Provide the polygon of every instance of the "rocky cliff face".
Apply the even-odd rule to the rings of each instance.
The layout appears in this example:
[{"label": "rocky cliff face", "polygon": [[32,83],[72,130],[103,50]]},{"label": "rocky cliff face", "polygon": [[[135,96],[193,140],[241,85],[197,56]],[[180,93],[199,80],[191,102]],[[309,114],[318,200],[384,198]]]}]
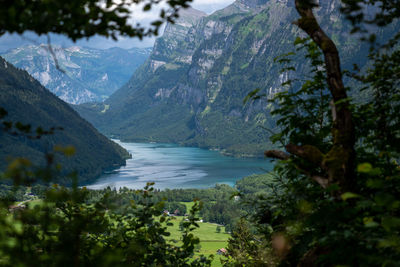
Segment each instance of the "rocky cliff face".
[{"label": "rocky cliff face", "polygon": [[59,46],[52,47],[57,62],[61,71],[56,68],[55,60],[49,49],[48,45],[42,45],[36,46],[32,45],[17,48],[10,51],[3,55],[4,58],[16,66],[27,71],[44,86],[65,101],[74,104],[97,101],[102,101],[128,81],[133,71],[145,61],[150,53],[150,49],[136,49],[126,50],[119,48],[113,48],[105,50],[92,49],[75,46],[63,49]]},{"label": "rocky cliff face", "polygon": [[[280,84],[289,78],[280,72],[281,66],[274,61],[275,57],[295,50],[293,44],[294,39],[302,33],[291,23],[298,17],[291,0],[238,0],[226,8],[208,16],[198,15],[189,20],[184,15],[179,25],[169,25],[162,37],[157,40],[149,60],[136,71],[129,82],[109,98],[103,105],[79,107],[80,112],[90,120],[105,133],[130,141],[151,141],[174,142],[222,149],[229,153],[244,155],[262,155],[262,151],[268,144],[268,133],[265,128],[274,129],[274,120],[269,113],[269,108],[265,100],[243,105],[243,100],[248,93],[257,88],[269,96],[282,89]],[[361,64],[360,56],[366,51],[354,36],[349,35],[349,28],[339,12],[339,1],[335,0],[321,1],[321,6],[316,12],[322,26],[339,46],[344,59],[343,66],[349,66],[355,61]],[[296,75],[300,77],[307,72],[307,62],[299,54],[296,63]]]},{"label": "rocky cliff face", "polygon": [[191,61],[194,47],[188,44],[193,43],[191,28],[196,25],[201,18],[206,16],[206,14],[200,11],[190,8],[185,10],[181,10],[179,19],[177,20],[175,24],[168,24],[164,31],[163,37],[158,39],[154,46],[151,56],[150,65],[153,72],[158,68],[166,64],[179,63],[190,63]]}]

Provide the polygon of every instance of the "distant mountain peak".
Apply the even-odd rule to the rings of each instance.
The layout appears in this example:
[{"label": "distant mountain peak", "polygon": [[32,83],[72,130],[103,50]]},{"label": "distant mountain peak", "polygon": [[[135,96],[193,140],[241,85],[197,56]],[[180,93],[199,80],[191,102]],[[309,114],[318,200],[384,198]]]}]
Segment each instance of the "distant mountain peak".
[{"label": "distant mountain peak", "polygon": [[73,46],[66,49],[67,50],[68,50],[72,52],[80,52],[81,51],[81,47],[77,46]]},{"label": "distant mountain peak", "polygon": [[77,46],[73,46],[66,48],[56,44],[51,46],[57,60],[58,65],[65,72],[60,72],[56,67],[55,61],[48,44],[42,44],[38,45],[27,45],[13,49],[2,55],[7,60],[19,68],[24,69],[60,98],[67,102],[74,104],[97,101],[102,101],[129,80],[129,78],[134,70],[146,60],[151,51],[148,47],[143,49],[137,48],[128,50],[120,48],[113,48],[104,50]]},{"label": "distant mountain peak", "polygon": [[206,13],[196,9],[192,8],[189,8],[185,9],[181,9],[179,12],[179,17],[175,22],[174,24],[168,23],[165,30],[165,33],[168,33],[171,29],[175,28],[174,25],[181,26],[187,28],[194,26],[201,18],[207,16],[207,14]]},{"label": "distant mountain peak", "polygon": [[187,17],[193,18],[197,18],[198,19],[202,17],[206,16],[208,15],[204,12],[191,7],[185,9],[181,9],[179,12],[179,16],[182,18]]}]

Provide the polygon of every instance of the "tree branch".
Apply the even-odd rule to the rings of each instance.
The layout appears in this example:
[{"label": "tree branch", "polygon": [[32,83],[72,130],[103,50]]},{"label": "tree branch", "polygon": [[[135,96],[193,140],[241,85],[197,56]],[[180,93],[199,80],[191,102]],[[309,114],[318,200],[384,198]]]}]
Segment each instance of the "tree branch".
[{"label": "tree branch", "polygon": [[322,167],[322,163],[324,156],[323,154],[317,147],[309,145],[299,146],[291,144],[287,144],[289,145],[286,145],[286,149],[289,153],[297,156],[306,160],[315,165],[319,167]]},{"label": "tree branch", "polygon": [[[316,148],[312,146],[306,146],[302,147],[293,145],[286,145],[287,151],[295,155],[299,156],[303,158],[308,157],[310,162],[311,161],[318,165],[322,163],[323,154]],[[298,166],[296,166],[297,169],[309,177],[320,185],[321,187],[326,188],[329,184],[329,178],[318,175],[313,175],[309,172]],[[271,158],[283,160],[286,160],[290,158],[290,154],[283,151],[277,150],[268,150],[264,152],[264,156]]]},{"label": "tree branch", "polygon": [[57,56],[56,55],[51,44],[51,41],[50,36],[51,35],[47,34],[48,48],[48,50],[52,56],[55,64],[56,69],[65,74],[66,73],[60,66],[58,62]]},{"label": "tree branch", "polygon": [[323,53],[326,66],[327,80],[328,86],[333,99],[331,107],[333,122],[332,128],[333,142],[332,149],[321,159],[319,153],[316,158],[310,157],[310,153],[304,152],[299,147],[293,146],[287,147],[288,152],[309,160],[314,163],[318,163],[327,171],[330,182],[339,184],[343,190],[349,190],[354,184],[354,162],[355,154],[354,149],[355,139],[354,126],[347,96],[346,90],[343,83],[339,53],[334,43],[321,28],[316,19],[313,13],[313,8],[318,5],[312,0],[295,0],[296,9],[301,17],[294,24],[306,32],[319,47]]},{"label": "tree branch", "polygon": [[264,152],[264,155],[269,158],[279,159],[282,160],[286,160],[290,158],[290,155],[287,153],[282,151],[276,150],[268,150]]},{"label": "tree branch", "polygon": [[329,186],[329,180],[328,178],[316,175],[312,176],[311,175],[311,179],[318,183],[321,187],[325,189],[326,188]]}]

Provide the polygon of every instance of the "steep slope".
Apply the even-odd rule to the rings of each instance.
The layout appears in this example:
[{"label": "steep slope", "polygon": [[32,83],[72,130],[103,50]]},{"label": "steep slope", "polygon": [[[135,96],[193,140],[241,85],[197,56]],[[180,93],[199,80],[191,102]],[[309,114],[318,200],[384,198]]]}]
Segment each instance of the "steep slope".
[{"label": "steep slope", "polygon": [[[162,37],[157,40],[150,58],[135,72],[130,81],[115,93],[103,104],[81,106],[77,109],[104,133],[124,140],[174,142],[190,145],[220,149],[227,153],[244,156],[261,156],[268,143],[269,132],[264,128],[274,129],[274,120],[269,113],[270,108],[264,100],[243,106],[243,100],[247,94],[257,88],[269,96],[282,89],[280,84],[289,78],[280,72],[281,66],[274,61],[277,56],[294,51],[293,40],[302,33],[291,23],[298,17],[291,0],[238,0],[231,5],[208,16],[202,16],[195,21],[187,22],[185,27],[170,24]],[[321,8],[316,12],[322,26],[339,46],[343,59],[343,66],[349,68],[355,61],[362,66],[365,62],[366,47],[362,47],[355,36],[350,36],[348,26],[339,12],[339,0],[320,1]],[[301,77],[307,73],[308,66],[300,53],[296,62],[296,76]],[[188,21],[184,13],[180,19]]]},{"label": "steep slope", "polygon": [[[32,140],[23,136],[14,136],[0,130],[0,170],[4,170],[8,157],[26,157],[38,164],[44,163],[44,153],[52,150],[54,145],[73,145],[76,149],[76,155],[70,158],[58,158],[62,165],[65,174],[77,169],[81,183],[97,177],[104,171],[125,164],[125,159],[129,156],[128,152],[102,135],[87,122],[78,115],[69,105],[58,98],[41,85],[26,72],[17,69],[0,57],[0,106],[8,111],[7,121],[20,122],[30,125],[35,128],[39,126],[46,130],[52,127],[61,127],[65,130],[56,131],[53,135],[44,136],[39,140]],[[66,179],[59,178],[58,183],[69,183]]]},{"label": "steep slope", "polygon": [[112,48],[104,50],[78,47],[79,46],[70,47],[65,49],[59,46],[52,46],[59,68],[65,72],[57,70],[54,58],[50,52],[48,45],[43,45],[37,46],[31,45],[17,48],[9,51],[2,55],[7,61],[13,64],[17,67],[25,70],[29,73],[43,85],[65,101],[74,104],[97,101],[102,101],[127,82],[132,74],[147,58],[151,50],[147,48],[144,49],[134,48],[127,50],[119,48]]}]

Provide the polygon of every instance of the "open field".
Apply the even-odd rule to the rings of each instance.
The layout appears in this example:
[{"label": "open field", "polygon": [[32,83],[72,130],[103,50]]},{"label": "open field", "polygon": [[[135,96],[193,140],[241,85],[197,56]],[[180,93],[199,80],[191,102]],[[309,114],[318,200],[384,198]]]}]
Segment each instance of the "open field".
[{"label": "open field", "polygon": [[[194,235],[200,238],[201,244],[200,242],[201,248],[199,254],[210,255],[214,255],[214,259],[211,266],[222,266],[220,262],[221,256],[216,253],[218,249],[222,248],[226,248],[227,244],[227,240],[229,239],[230,235],[225,233],[225,230],[223,226],[221,226],[221,232],[217,234],[216,229],[217,225],[215,224],[198,222],[200,228],[193,231]],[[183,217],[173,217],[172,221],[173,225],[169,229],[171,233],[171,239],[174,239],[178,241],[181,236],[181,232],[179,230],[179,223]]]},{"label": "open field", "polygon": [[194,204],[194,202],[179,202],[184,205],[185,205],[187,209],[187,213],[189,213],[189,212],[193,206]]}]

